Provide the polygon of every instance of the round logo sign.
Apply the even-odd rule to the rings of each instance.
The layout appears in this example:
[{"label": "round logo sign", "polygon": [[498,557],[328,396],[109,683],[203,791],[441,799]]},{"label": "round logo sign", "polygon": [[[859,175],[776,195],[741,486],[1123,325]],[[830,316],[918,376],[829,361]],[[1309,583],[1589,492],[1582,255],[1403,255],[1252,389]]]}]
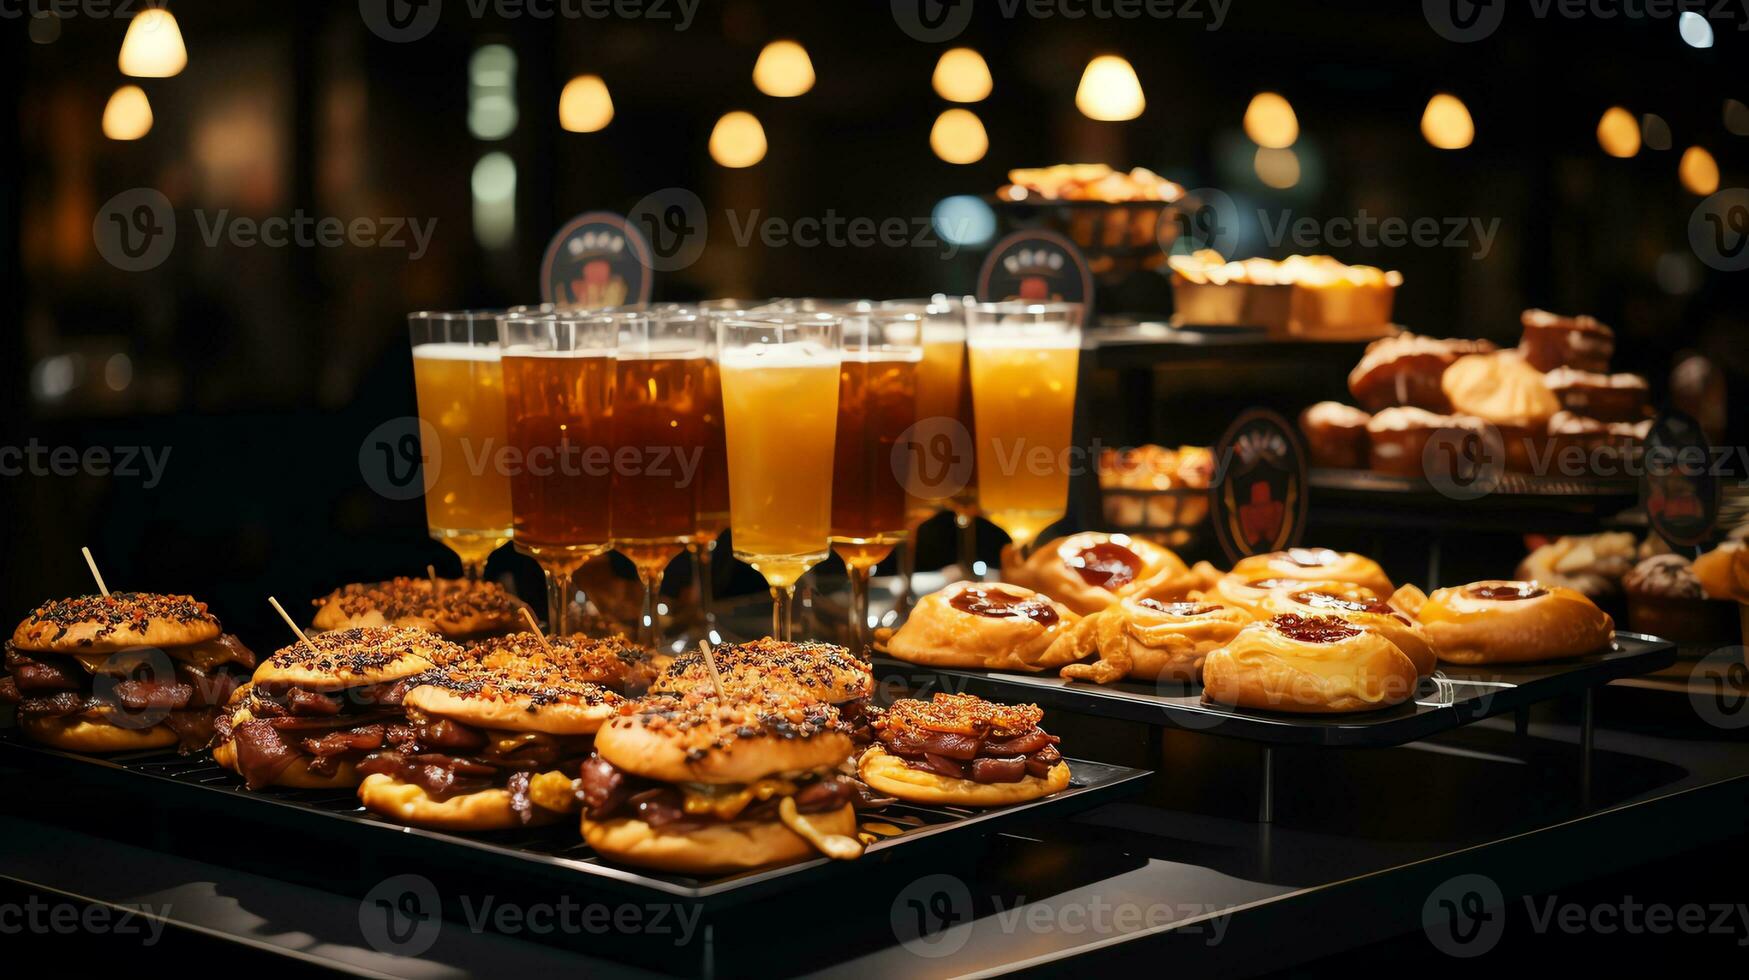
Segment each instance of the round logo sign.
[{"label": "round logo sign", "polygon": [[1710,537],[1718,521],[1720,502],[1719,475],[1714,471],[1712,452],[1704,433],[1694,419],[1680,412],[1668,411],[1655,421],[1646,437],[1643,453],[1642,498],[1649,522],[1656,533],[1668,543],[1680,546],[1698,546]]},{"label": "round logo sign", "polygon": [[570,220],[552,239],[541,262],[541,292],[545,301],[565,306],[596,308],[648,304],[652,293],[653,255],[643,234],[619,215],[608,212],[589,212]]},{"label": "round logo sign", "polygon": [[1211,488],[1211,519],[1218,540],[1231,560],[1283,550],[1297,544],[1304,530],[1308,504],[1307,454],[1294,426],[1277,413],[1264,409],[1252,409],[1239,416],[1214,448],[1216,470]]},{"label": "round logo sign", "polygon": [[1093,277],[1087,261],[1075,244],[1057,232],[1041,229],[1025,229],[1011,234],[999,241],[985,259],[978,278],[977,297],[986,302],[1013,300],[1081,303],[1091,306],[1094,293]]}]

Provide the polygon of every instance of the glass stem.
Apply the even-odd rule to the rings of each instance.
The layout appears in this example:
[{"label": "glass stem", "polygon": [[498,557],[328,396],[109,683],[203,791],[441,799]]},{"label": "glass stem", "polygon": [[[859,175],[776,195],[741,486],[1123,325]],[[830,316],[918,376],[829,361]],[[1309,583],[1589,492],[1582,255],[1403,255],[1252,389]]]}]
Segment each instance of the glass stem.
[{"label": "glass stem", "polygon": [[547,588],[548,612],[548,630],[552,636],[566,636],[574,631],[569,614],[569,586],[575,567],[556,563],[543,566]]},{"label": "glass stem", "polygon": [[908,613],[915,603],[915,594],[912,580],[916,571],[916,547],[921,524],[911,529],[907,540],[899,545],[899,594],[896,598],[895,607],[903,613]]},{"label": "glass stem", "polygon": [[958,530],[958,554],[959,562],[967,578],[975,578],[974,567],[977,561],[977,549],[976,516],[956,511],[954,515],[956,526]]},{"label": "glass stem", "polygon": [[792,584],[785,586],[771,586],[770,590],[773,600],[773,621],[772,634],[773,638],[787,641],[793,639],[793,601],[796,587]]},{"label": "glass stem", "polygon": [[638,634],[640,642],[652,648],[658,644],[660,630],[657,619],[657,601],[664,570],[659,567],[653,569],[640,566],[639,575],[643,588],[643,601]]},{"label": "glass stem", "polygon": [[486,563],[485,559],[463,561],[464,578],[470,583],[478,583],[482,580]]},{"label": "glass stem", "polygon": [[698,601],[707,634],[716,630],[716,618],[714,610],[714,589],[713,560],[717,542],[715,538],[703,543],[695,541],[688,545],[694,568],[694,576],[697,586]]},{"label": "glass stem", "polygon": [[871,639],[868,622],[869,591],[872,568],[861,564],[849,564],[847,570],[851,591],[850,614],[850,637],[851,652],[863,660],[869,659],[868,647]]}]

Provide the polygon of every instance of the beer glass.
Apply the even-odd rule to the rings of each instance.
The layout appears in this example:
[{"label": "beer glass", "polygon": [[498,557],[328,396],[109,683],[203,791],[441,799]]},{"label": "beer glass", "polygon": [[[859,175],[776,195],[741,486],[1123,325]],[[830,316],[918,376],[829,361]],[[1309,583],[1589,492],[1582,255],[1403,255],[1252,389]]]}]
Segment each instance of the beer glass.
[{"label": "beer glass", "polygon": [[924,317],[908,313],[851,314],[844,319],[833,471],[831,545],[846,565],[851,587],[850,642],[859,653],[869,643],[868,600],[869,579],[875,567],[906,539],[908,452],[899,443],[916,420],[917,371],[922,357]]},{"label": "beer glass", "polygon": [[728,466],[721,381],[718,362],[717,321],[727,316],[738,315],[742,308],[739,301],[715,300],[699,304],[700,314],[708,320],[703,334],[708,349],[691,363],[697,382],[702,453],[694,486],[694,532],[686,546],[693,564],[694,577],[697,584],[703,636],[713,643],[720,642],[714,608],[713,557],[720,537],[729,527],[729,499]]},{"label": "beer glass", "polygon": [[644,591],[639,640],[654,647],[659,634],[656,599],[666,567],[697,534],[695,487],[703,454],[701,374],[696,363],[708,356],[707,321],[688,309],[615,315],[618,331],[611,413],[613,462],[612,491],[613,547],[635,564]]},{"label": "beer glass", "polygon": [[609,550],[611,537],[610,397],[618,326],[613,317],[591,313],[561,311],[507,315],[504,319],[504,391],[509,442],[515,460],[510,479],[515,549],[537,561],[546,577],[550,630],[559,636],[575,632],[569,614],[571,577],[585,562]]},{"label": "beer glass", "polygon": [[1011,302],[974,303],[967,306],[967,341],[975,422],[979,504],[984,516],[1003,529],[1024,555],[1041,532],[1065,516],[1083,308],[1080,304]]},{"label": "beer glass", "polygon": [[461,560],[467,579],[479,580],[489,555],[511,538],[511,508],[507,473],[497,463],[499,450],[506,444],[506,427],[497,314],[485,311],[417,312],[408,315],[416,394],[422,436],[435,435],[436,444],[422,447],[429,467],[425,503],[430,536],[451,548]]},{"label": "beer glass", "polygon": [[767,580],[773,599],[773,637],[793,639],[793,596],[798,579],[828,554],[832,512],[832,490],[842,322],[831,314],[764,314],[757,316],[727,316],[718,321],[719,367],[724,401],[730,494],[730,523],[735,557],[753,566]]}]

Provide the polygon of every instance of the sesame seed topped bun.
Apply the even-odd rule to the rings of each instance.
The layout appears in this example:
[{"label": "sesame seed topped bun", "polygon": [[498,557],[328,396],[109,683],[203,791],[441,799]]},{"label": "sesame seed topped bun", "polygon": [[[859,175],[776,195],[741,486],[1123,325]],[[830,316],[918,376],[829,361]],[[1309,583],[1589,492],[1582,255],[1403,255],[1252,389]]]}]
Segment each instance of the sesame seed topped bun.
[{"label": "sesame seed topped bun", "polygon": [[599,639],[580,634],[542,638],[531,632],[520,632],[467,644],[455,663],[516,670],[530,664],[547,665],[569,680],[599,684],[622,693],[640,693],[647,689],[672,658],[655,653],[619,634]]},{"label": "sesame seed topped bun", "polygon": [[491,668],[454,666],[430,671],[422,684],[406,692],[403,703],[408,707],[480,728],[559,735],[592,735],[626,703],[623,697],[597,684],[571,680],[551,668],[535,666],[518,671]]},{"label": "sesame seed topped bun", "polygon": [[518,610],[524,604],[496,583],[459,580],[440,580],[434,584],[430,579],[401,577],[383,582],[349,584],[314,602],[317,608],[311,627],[323,632],[362,627],[407,627],[432,631],[452,640],[497,635],[518,627]]},{"label": "sesame seed topped bun", "polygon": [[[758,696],[770,691],[787,697],[836,704],[870,696],[873,688],[871,667],[842,647],[814,641],[786,642],[768,637],[742,644],[727,644],[714,648],[712,654],[724,692],[730,696]],[[686,694],[694,692],[714,692],[713,680],[703,652],[695,648],[676,656],[651,688],[652,694]]]},{"label": "sesame seed topped bun", "polygon": [[807,771],[835,767],[848,758],[853,744],[835,708],[821,702],[773,696],[766,700],[731,700],[724,703],[706,695],[670,696],[663,695],[629,704],[596,734],[596,749],[604,759],[630,774],[664,782],[746,783],[779,773]]},{"label": "sesame seed topped bun", "polygon": [[252,679],[255,686],[299,687],[314,691],[332,691],[396,681],[433,669],[433,659],[454,657],[456,647],[433,633],[411,628],[356,628],[310,636],[315,649],[301,641],[280,649],[258,667]]},{"label": "sesame seed topped bun", "polygon": [[132,592],[114,592],[107,596],[89,595],[49,601],[36,608],[14,631],[10,642],[22,651],[74,654],[100,654],[144,647],[178,647],[216,639],[222,632],[218,620],[209,613],[207,605],[188,596]]}]

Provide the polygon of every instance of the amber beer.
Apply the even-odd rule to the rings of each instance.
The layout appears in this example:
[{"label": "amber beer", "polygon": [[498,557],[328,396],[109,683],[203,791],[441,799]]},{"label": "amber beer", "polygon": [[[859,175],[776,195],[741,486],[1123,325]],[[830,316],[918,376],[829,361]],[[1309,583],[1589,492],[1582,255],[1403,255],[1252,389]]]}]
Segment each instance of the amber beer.
[{"label": "amber beer", "polygon": [[[916,371],[916,416],[917,420],[952,419],[970,428],[969,370],[963,327],[931,323],[925,327],[921,359]],[[926,427],[932,443],[916,447],[923,457],[917,465],[929,467],[934,472],[946,472],[951,465],[950,454],[959,449],[940,437],[950,434],[950,427],[932,423]],[[934,498],[915,497],[910,500],[910,517],[913,525],[919,524],[954,504],[961,495],[975,502],[975,483],[974,479],[955,496]],[[927,487],[928,480],[917,485]]]},{"label": "amber beer", "polygon": [[421,419],[437,437],[436,453],[428,446],[425,456],[438,459],[425,498],[430,535],[453,549],[472,573],[477,574],[491,552],[511,538],[511,505],[507,474],[499,464],[499,455],[506,442],[506,422],[500,353],[497,347],[463,343],[416,343],[412,350],[417,401]]},{"label": "amber beer", "polygon": [[834,551],[852,568],[872,569],[906,537],[906,496],[902,470],[895,466],[894,450],[900,438],[916,419],[919,360],[915,351],[856,351],[846,349],[840,369],[833,478],[831,543]]},{"label": "amber beer", "polygon": [[538,351],[507,354],[502,358],[510,444],[519,462],[510,480],[516,549],[537,559],[573,557],[578,562],[606,551],[610,537],[610,438],[609,395],[614,361],[609,351]]},{"label": "amber beer", "polygon": [[612,410],[613,468],[613,527],[615,548],[638,564],[655,563],[666,565],[696,532],[694,488],[701,451],[702,436],[699,421],[701,378],[691,351],[666,357],[660,352],[629,354],[623,348],[616,362]]},{"label": "amber beer", "polygon": [[720,372],[714,357],[693,358],[688,364],[696,379],[696,389],[699,406],[698,421],[703,452],[694,486],[694,539],[700,544],[711,543],[729,527],[729,491],[727,453]]},{"label": "amber beer", "polygon": [[1018,322],[974,323],[968,342],[977,437],[978,497],[983,514],[1009,534],[1016,545],[1027,549],[1042,531],[1065,516],[1080,340],[1078,322],[1017,317]]}]

